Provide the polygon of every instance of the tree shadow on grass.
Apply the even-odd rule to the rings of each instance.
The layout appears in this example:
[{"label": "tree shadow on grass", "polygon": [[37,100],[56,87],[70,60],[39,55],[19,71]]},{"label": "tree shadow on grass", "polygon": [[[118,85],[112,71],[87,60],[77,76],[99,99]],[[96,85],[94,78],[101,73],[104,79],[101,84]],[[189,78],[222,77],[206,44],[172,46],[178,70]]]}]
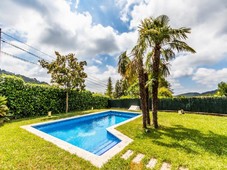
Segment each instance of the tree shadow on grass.
[{"label": "tree shadow on grass", "polygon": [[200,132],[199,130],[187,128],[181,125],[176,125],[172,127],[161,127],[157,130],[153,129],[149,129],[151,133],[144,133],[143,136],[145,138],[150,138],[154,144],[161,146],[164,146],[170,148],[174,148],[182,150],[188,153],[197,153],[203,151],[218,155],[218,156],[222,156],[227,155],[227,136],[218,134],[216,134],[211,131],[210,132],[205,134]]}]

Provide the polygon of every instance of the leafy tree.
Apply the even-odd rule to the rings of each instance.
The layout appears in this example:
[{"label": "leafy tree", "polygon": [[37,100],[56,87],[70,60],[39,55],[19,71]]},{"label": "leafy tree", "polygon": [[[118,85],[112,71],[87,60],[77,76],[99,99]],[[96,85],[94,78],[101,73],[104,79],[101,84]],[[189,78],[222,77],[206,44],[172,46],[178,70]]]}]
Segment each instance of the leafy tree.
[{"label": "leafy tree", "polygon": [[172,93],[168,88],[164,87],[160,87],[162,88],[159,88],[158,93],[158,97],[161,98],[172,98],[173,96],[172,97]]},{"label": "leafy tree", "polygon": [[85,79],[87,75],[84,71],[84,66],[86,66],[86,61],[84,61],[78,62],[78,59],[74,56],[76,55],[71,53],[67,55],[62,55],[58,52],[55,52],[56,56],[56,60],[49,63],[45,60],[41,60],[40,63],[42,67],[47,69],[48,71],[47,73],[51,74],[51,83],[56,84],[65,89],[66,91],[66,114],[68,111],[68,96],[69,92],[73,89],[80,91],[85,89]]},{"label": "leafy tree", "polygon": [[[150,52],[151,60],[151,68],[152,80],[152,108],[153,122],[154,128],[158,128],[158,119],[157,115],[158,105],[158,96],[159,78],[161,74],[167,75],[168,71],[167,67],[168,61],[175,57],[175,52],[188,52],[195,53],[195,50],[186,44],[183,40],[187,39],[187,36],[190,32],[190,28],[184,28],[184,27],[177,29],[172,28],[169,24],[169,19],[167,15],[162,15],[156,18],[152,18],[152,17],[144,19],[139,27],[139,37],[137,45],[140,49],[140,54],[141,58],[148,51]],[[145,92],[143,95],[141,92],[141,98],[144,98]],[[139,66],[140,67],[144,66],[141,63]],[[144,68],[140,68],[141,70]]]},{"label": "leafy tree", "polygon": [[139,98],[140,91],[139,90],[139,83],[137,79],[133,84],[129,86],[127,90],[127,94],[133,98]]},{"label": "leafy tree", "polygon": [[112,98],[113,93],[113,89],[111,77],[109,77],[108,80],[106,92],[105,94],[110,98]]},{"label": "leafy tree", "polygon": [[223,96],[227,96],[227,83],[223,82],[220,82],[218,85],[218,95]]},{"label": "leafy tree", "polygon": [[171,87],[170,83],[166,80],[164,76],[161,76],[159,79],[159,88],[165,87],[166,88],[170,90],[170,92],[171,90],[172,92]]}]

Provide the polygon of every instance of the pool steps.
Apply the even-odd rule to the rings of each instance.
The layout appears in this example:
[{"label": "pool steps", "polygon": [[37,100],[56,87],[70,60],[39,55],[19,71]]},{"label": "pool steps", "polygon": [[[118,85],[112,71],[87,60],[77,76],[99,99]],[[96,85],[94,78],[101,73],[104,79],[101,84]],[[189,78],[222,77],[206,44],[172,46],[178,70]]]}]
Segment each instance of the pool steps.
[{"label": "pool steps", "polygon": [[118,141],[108,140],[106,140],[103,142],[97,147],[96,148],[92,153],[100,156],[101,155],[106,152],[106,151],[110,149],[117,144],[118,144]]}]

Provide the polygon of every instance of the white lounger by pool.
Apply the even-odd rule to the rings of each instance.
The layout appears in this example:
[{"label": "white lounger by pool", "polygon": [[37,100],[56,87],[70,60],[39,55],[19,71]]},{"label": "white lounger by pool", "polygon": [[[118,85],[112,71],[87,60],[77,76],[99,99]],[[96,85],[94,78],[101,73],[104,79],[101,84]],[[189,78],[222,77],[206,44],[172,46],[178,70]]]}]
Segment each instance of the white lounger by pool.
[{"label": "white lounger by pool", "polygon": [[137,111],[135,110],[140,110],[140,107],[136,105],[131,105],[129,109],[127,110],[132,110]]}]

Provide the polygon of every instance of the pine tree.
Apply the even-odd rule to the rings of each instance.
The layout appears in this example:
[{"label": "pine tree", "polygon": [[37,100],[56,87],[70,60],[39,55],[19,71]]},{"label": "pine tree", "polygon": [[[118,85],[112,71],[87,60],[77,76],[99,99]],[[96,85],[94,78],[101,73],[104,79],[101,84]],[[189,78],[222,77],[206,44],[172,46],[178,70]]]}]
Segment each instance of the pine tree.
[{"label": "pine tree", "polygon": [[105,94],[111,98],[112,98],[113,93],[113,89],[111,77],[109,77],[108,80],[106,92]]},{"label": "pine tree", "polygon": [[115,86],[114,98],[119,98],[121,96],[121,92],[122,88],[121,90],[121,85],[119,80],[117,80]]}]

